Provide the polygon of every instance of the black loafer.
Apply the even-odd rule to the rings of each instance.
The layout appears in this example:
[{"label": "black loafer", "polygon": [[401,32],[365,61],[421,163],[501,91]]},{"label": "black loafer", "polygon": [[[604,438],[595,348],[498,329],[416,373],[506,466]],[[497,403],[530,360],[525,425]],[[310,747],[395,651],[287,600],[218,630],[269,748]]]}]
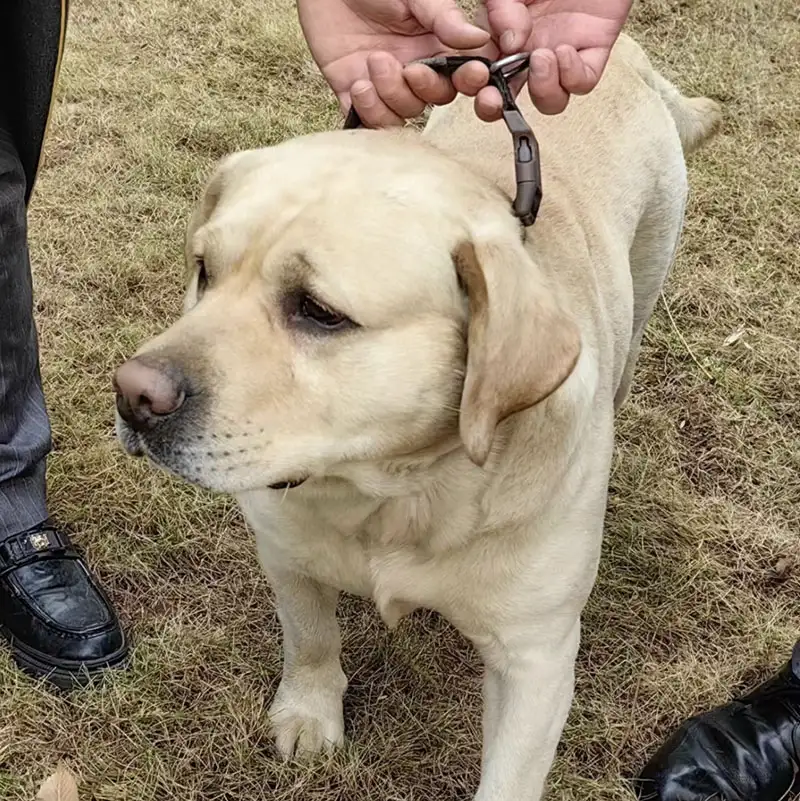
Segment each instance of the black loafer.
[{"label": "black loafer", "polygon": [[779,801],[800,789],[800,641],[795,645],[791,661],[775,676],[742,698],[685,722],[664,744],[644,768],[635,782],[638,798],[647,801]]},{"label": "black loafer", "polygon": [[123,666],[127,662],[128,646],[124,632],[110,603],[89,570],[84,560],[65,534],[47,522],[0,542],[0,632],[11,645],[13,658],[22,669],[35,677],[47,679],[61,689],[70,689],[87,684],[106,668]]}]

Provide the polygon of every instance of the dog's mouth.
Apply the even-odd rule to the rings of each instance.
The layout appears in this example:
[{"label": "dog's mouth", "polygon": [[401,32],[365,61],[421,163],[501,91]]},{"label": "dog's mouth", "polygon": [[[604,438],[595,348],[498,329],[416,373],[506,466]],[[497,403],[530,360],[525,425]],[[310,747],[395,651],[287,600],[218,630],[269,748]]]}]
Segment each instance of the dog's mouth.
[{"label": "dog's mouth", "polygon": [[[116,424],[116,432],[117,438],[123,450],[130,456],[138,458],[146,457],[159,466],[191,483],[214,489],[217,482],[208,480],[209,473],[195,466],[188,465],[180,459],[171,458],[174,454],[169,447],[166,453],[162,453],[162,449],[148,442],[144,436],[127,425],[121,418],[117,417]],[[302,475],[276,481],[266,486],[269,490],[286,491],[297,488],[306,482],[310,476]]]},{"label": "dog's mouth", "polygon": [[145,451],[140,436],[123,422],[118,415],[115,424],[115,432],[118,440],[125,453],[133,457],[140,458],[145,456]]}]

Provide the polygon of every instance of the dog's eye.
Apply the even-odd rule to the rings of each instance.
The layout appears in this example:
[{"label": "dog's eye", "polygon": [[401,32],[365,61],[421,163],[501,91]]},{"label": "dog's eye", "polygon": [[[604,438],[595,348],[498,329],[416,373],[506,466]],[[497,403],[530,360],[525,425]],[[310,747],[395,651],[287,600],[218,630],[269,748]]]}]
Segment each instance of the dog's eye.
[{"label": "dog's eye", "polygon": [[205,290],[208,285],[208,275],[205,263],[203,257],[198,256],[196,259],[196,266],[198,270],[198,290]]},{"label": "dog's eye", "polygon": [[195,263],[198,271],[197,288],[197,293],[199,298],[205,292],[208,286],[209,280],[205,262],[202,256],[197,256],[195,259]]},{"label": "dog's eye", "polygon": [[353,325],[352,321],[344,315],[325,306],[317,301],[309,295],[304,295],[301,299],[298,307],[297,316],[302,319],[310,322],[326,330],[334,331]]}]

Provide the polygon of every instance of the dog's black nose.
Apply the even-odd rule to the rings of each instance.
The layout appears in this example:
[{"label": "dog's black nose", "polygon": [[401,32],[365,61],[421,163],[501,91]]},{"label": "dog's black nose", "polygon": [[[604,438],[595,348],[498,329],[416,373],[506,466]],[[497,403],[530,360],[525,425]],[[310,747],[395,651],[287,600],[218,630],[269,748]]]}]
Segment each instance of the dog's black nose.
[{"label": "dog's black nose", "polygon": [[180,371],[171,366],[149,363],[142,358],[132,358],[119,367],[114,377],[114,385],[117,395],[117,408],[120,415],[134,430],[150,428],[160,420],[176,412],[183,404],[186,397],[185,382]]}]

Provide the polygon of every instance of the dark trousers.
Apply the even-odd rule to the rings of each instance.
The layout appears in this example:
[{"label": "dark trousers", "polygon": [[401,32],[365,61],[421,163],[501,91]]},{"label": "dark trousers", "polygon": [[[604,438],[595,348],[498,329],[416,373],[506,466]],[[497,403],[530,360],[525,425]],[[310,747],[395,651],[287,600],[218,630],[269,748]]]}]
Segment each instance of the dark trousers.
[{"label": "dark trousers", "polygon": [[45,460],[50,448],[51,434],[41,386],[37,336],[33,315],[31,275],[27,238],[27,208],[38,169],[63,43],[67,12],[66,0],[0,0],[0,540],[46,519]]}]

